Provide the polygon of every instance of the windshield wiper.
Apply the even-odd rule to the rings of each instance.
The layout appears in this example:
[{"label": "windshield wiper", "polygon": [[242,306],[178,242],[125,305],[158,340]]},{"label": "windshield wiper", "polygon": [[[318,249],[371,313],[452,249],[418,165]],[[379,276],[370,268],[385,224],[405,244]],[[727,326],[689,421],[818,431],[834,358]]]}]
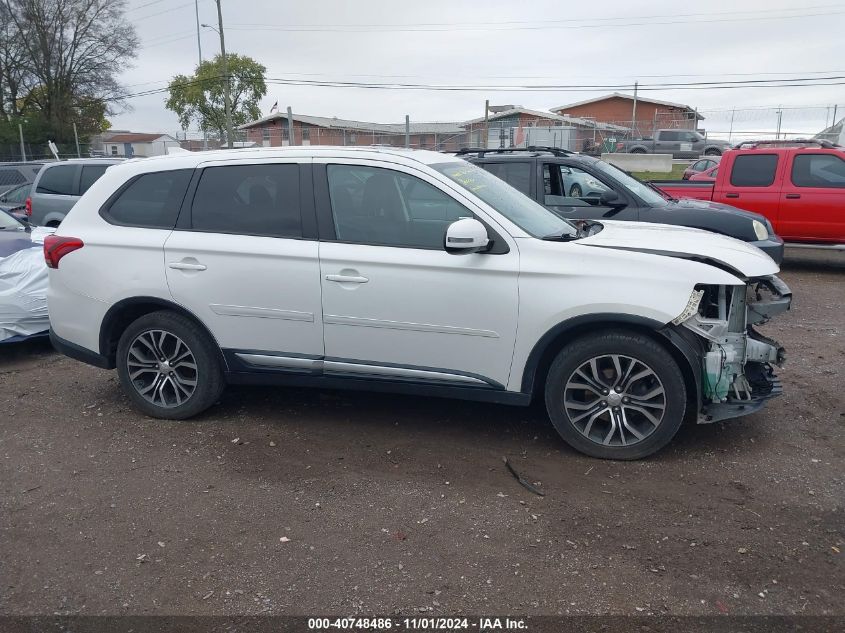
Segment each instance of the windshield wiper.
[{"label": "windshield wiper", "polygon": [[580,239],[585,236],[580,229],[575,234],[567,233],[553,233],[542,237],[541,239],[545,241],[557,241],[566,242]]}]

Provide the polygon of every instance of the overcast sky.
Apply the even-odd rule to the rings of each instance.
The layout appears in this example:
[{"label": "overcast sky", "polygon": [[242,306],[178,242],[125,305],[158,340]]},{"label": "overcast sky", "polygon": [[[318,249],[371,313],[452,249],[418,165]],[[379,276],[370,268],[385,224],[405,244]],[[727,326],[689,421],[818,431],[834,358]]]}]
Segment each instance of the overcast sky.
[{"label": "overcast sky", "polygon": [[[809,0],[805,7],[786,0],[712,0],[705,2],[596,0],[587,3],[558,0],[416,0],[222,0],[227,51],[251,56],[267,67],[267,78],[454,85],[504,86],[549,84],[582,86],[716,81],[768,78],[845,76],[845,2]],[[457,121],[482,116],[485,98],[493,104],[519,104],[537,111],[606,94],[607,90],[495,91],[429,91],[270,85],[261,107],[266,115],[274,102],[304,114],[383,122],[401,122],[407,113],[416,121]],[[784,107],[783,128],[788,131],[815,133],[831,120],[833,104],[839,103],[837,120],[845,116],[845,84],[809,87],[642,91],[641,95],[697,106],[707,118],[702,125],[715,134],[727,132],[734,107],[734,132],[774,130],[778,105]],[[128,18],[135,24],[142,44],[133,66],[121,75],[132,93],[162,87],[175,73],[193,73],[197,60],[196,20],[193,0],[129,0]],[[165,94],[132,98],[133,110],[112,117],[113,128],[173,134],[180,129],[175,115],[164,108]],[[218,33],[201,29],[203,58],[219,53]],[[217,25],[215,1],[198,0],[200,22]]]}]

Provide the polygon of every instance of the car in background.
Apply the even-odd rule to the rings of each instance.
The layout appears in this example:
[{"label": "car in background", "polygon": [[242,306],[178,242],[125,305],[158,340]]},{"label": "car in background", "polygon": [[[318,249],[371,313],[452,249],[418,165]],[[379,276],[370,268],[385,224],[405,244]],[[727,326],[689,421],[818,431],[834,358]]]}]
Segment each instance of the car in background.
[{"label": "car in background", "polygon": [[34,162],[0,162],[0,195],[20,185],[31,183],[36,179],[37,175],[45,162],[41,161]]},{"label": "car in background", "polygon": [[26,219],[26,201],[30,194],[31,190],[31,183],[27,183],[17,186],[0,195],[0,209],[9,213],[19,219]]},{"label": "car in background", "polygon": [[690,179],[693,175],[699,174],[712,169],[717,166],[721,159],[721,156],[710,156],[708,157],[702,158],[694,162],[683,172],[682,179],[686,180]]},{"label": "car in background", "polygon": [[561,166],[561,175],[563,182],[563,187],[570,197],[579,198],[598,198],[604,193],[608,191],[608,187],[591,175],[580,170]]},{"label": "car in background", "polygon": [[[544,147],[491,149],[467,149],[458,151],[459,156],[504,180],[513,187],[545,206],[558,216],[568,220],[616,220],[665,224],[703,229],[745,241],[763,250],[779,264],[783,258],[783,243],[765,217],[724,204],[707,203],[697,200],[677,200],[640,181],[618,168],[604,161],[558,148]],[[581,183],[595,181],[606,188],[596,196],[581,190],[582,196],[572,196],[572,178],[576,173]]]},{"label": "car in background", "polygon": [[107,168],[122,161],[122,159],[75,159],[45,164],[33,183],[31,193],[26,203],[26,212],[31,224],[39,226],[57,227],[79,198],[87,191],[90,186],[104,174]]},{"label": "car in background", "polygon": [[725,153],[714,181],[653,180],[652,184],[674,198],[696,199],[706,204],[723,203],[764,215],[780,236],[790,245],[845,251],[845,148],[825,140],[815,139],[790,139],[792,140],[746,141]]},{"label": "car in background", "polygon": [[713,166],[702,172],[697,173],[691,176],[688,180],[695,182],[699,181],[710,182],[715,181],[718,175],[719,169],[719,165],[717,164]]},{"label": "car in background", "polygon": [[644,154],[648,153],[665,154],[670,154],[675,158],[696,158],[700,156],[719,156],[731,147],[731,143],[707,138],[695,130],[671,129],[657,130],[654,138],[649,137],[631,140],[624,140],[617,143],[615,152]]}]

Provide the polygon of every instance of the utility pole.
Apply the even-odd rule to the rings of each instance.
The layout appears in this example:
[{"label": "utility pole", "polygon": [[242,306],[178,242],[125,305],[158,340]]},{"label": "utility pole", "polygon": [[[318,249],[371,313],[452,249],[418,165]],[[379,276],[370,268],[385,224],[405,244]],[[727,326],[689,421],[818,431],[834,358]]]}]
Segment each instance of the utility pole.
[{"label": "utility pole", "polygon": [[782,119],[782,111],[783,110],[779,109],[776,111],[777,117],[776,140],[780,140],[781,129]]},{"label": "utility pole", "polygon": [[294,145],[294,129],[293,120],[292,109],[289,105],[287,108],[287,119],[289,142],[290,146]]},{"label": "utility pole", "polygon": [[735,109],[732,109],[730,124],[728,142],[730,143],[731,139],[735,113]]},{"label": "utility pole", "polygon": [[638,83],[639,82],[635,81],[634,86],[633,102],[632,115],[632,128],[636,136],[637,124],[636,125],[637,117],[637,103]]},{"label": "utility pole", "polygon": [[406,114],[405,121],[405,148],[410,148],[410,124],[409,115]]},{"label": "utility pole", "polygon": [[23,162],[27,162],[26,154],[25,149],[24,138],[22,129],[22,125],[23,124],[19,123],[20,144],[22,159]]},{"label": "utility pole", "polygon": [[225,116],[227,131],[227,145],[229,149],[233,148],[233,135],[230,88],[231,88],[225,44],[222,13],[221,0],[216,0],[218,19],[220,43],[222,57],[222,61],[224,80],[224,98]]},{"label": "utility pole", "polygon": [[[197,35],[198,57],[198,72],[202,62],[201,36],[200,29],[199,13],[198,4],[198,0],[195,0],[195,11]],[[208,141],[207,132],[203,124],[203,150],[208,150]]]},{"label": "utility pole", "polygon": [[489,140],[489,100],[485,100],[484,126],[484,137],[481,141],[480,146],[486,149],[488,145]]},{"label": "utility pole", "polygon": [[81,158],[81,155],[79,142],[76,123],[74,121],[73,126],[73,128],[77,153],[78,158]]}]

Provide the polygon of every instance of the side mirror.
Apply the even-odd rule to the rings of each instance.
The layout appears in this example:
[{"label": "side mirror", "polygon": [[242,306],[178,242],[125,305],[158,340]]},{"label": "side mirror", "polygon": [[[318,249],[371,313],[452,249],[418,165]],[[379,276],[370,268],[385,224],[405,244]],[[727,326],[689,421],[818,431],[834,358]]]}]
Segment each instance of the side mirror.
[{"label": "side mirror", "polygon": [[615,208],[620,208],[626,206],[627,203],[622,199],[616,191],[612,190],[607,190],[602,192],[599,199],[599,205]]},{"label": "side mirror", "polygon": [[487,249],[490,243],[488,236],[486,227],[480,222],[473,218],[464,218],[454,222],[448,226],[445,237],[445,250],[450,253],[455,254],[463,254],[476,253]]}]

